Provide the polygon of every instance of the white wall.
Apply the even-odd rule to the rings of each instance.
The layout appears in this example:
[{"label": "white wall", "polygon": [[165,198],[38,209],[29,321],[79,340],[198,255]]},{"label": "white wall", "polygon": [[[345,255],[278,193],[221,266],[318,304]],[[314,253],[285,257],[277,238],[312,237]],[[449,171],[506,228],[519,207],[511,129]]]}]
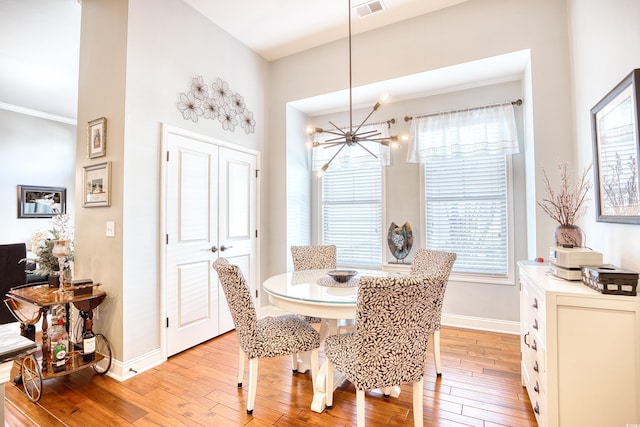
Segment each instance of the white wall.
[{"label": "white wall", "polygon": [[[358,71],[354,76],[354,87],[522,50],[530,50],[531,62],[523,81],[524,100],[523,113],[529,120],[530,129],[524,129],[529,138],[525,150],[527,174],[532,177],[530,191],[534,196],[526,200],[528,225],[516,231],[516,238],[528,241],[530,249],[523,257],[545,256],[553,234],[554,222],[536,214],[535,200],[542,198],[542,183],[539,171],[541,165],[554,166],[558,160],[573,160],[570,68],[566,4],[557,0],[543,0],[535,2],[500,0],[475,0],[354,37],[353,61]],[[290,143],[287,139],[284,114],[287,102],[332,92],[348,87],[346,65],[335,59],[343,57],[348,46],[343,40],[272,62],[270,106],[274,125],[270,134],[270,150],[266,154],[268,169],[268,186],[274,208],[265,213],[268,226],[269,261],[264,274],[274,274],[286,268],[287,238],[274,231],[284,229],[286,196],[275,190],[284,187],[287,177],[284,173]],[[517,320],[517,292],[511,292],[505,297],[503,287],[487,287],[461,288],[446,297],[457,300],[454,315],[478,316],[508,321]],[[527,235],[527,226],[535,231]]]},{"label": "white wall", "polygon": [[[576,168],[580,171],[593,161],[591,123],[590,109],[595,105],[628,74],[635,68],[640,68],[640,3],[636,0],[613,0],[605,2],[574,0],[568,0],[571,35],[573,87],[573,104],[575,119]],[[595,203],[593,191],[590,191],[589,210],[581,223],[586,235],[588,246],[603,253],[603,261],[634,271],[640,271],[640,225],[616,224],[595,221]]]},{"label": "white wall", "polygon": [[3,161],[0,170],[0,205],[4,207],[0,212],[0,244],[25,242],[29,246],[32,234],[37,231],[53,229],[49,218],[17,218],[17,185],[26,185],[67,187],[67,213],[74,218],[75,177],[74,168],[76,157],[76,126],[1,109],[0,110],[0,157]]},{"label": "white wall", "polygon": [[[424,239],[425,231],[421,222],[422,203],[421,186],[421,165],[406,163],[407,142],[401,142],[398,148],[392,150],[392,161],[390,166],[384,168],[385,193],[384,216],[383,221],[385,233],[392,221],[398,224],[410,223],[413,231],[414,241],[413,249],[404,262],[411,264],[416,248],[425,248]],[[397,122],[391,126],[390,133],[396,135],[409,134],[411,122],[405,122],[404,117],[449,110],[457,108],[470,107],[513,101],[522,97],[522,86],[520,80],[501,83],[393,103],[384,105],[372,116],[371,121],[385,121],[393,118]],[[489,280],[483,283],[466,283],[452,278],[446,295],[444,306],[445,313],[455,313],[473,317],[517,321],[519,317],[519,289],[514,278],[512,284],[497,284]],[[520,231],[525,228],[526,218],[524,168],[525,153],[513,156],[515,228],[518,237],[515,241],[515,258],[512,262],[512,269],[516,268],[516,260],[527,258],[527,242],[526,235]],[[307,124],[317,127],[328,127],[329,120],[339,125],[348,124],[348,112],[316,116],[309,119]],[[524,146],[521,107],[516,107],[521,145]],[[383,262],[395,262],[388,248],[385,237],[383,245]],[[358,123],[369,113],[370,109],[354,110],[354,121]],[[315,188],[316,175],[312,175],[312,211],[317,211]],[[488,303],[469,305],[469,300],[488,302]],[[288,144],[288,151],[292,151],[292,146]],[[288,168],[294,162],[288,161]],[[289,178],[286,185],[290,185]]]},{"label": "white wall", "polygon": [[[79,124],[103,115],[107,117],[110,136],[106,160],[113,161],[112,204],[110,208],[85,209],[80,227],[82,232],[82,269],[105,284],[109,297],[103,304],[97,324],[112,341],[121,376],[131,376],[130,368],[139,371],[148,367],[148,360],[157,359],[161,349],[162,325],[160,253],[163,249],[160,225],[160,163],[164,157],[160,150],[161,123],[165,123],[249,148],[261,150],[268,120],[264,102],[268,94],[268,64],[262,59],[180,0],[163,0],[161,8],[155,0],[132,0],[127,3],[104,0],[83,0],[83,33],[80,64],[81,71]],[[180,93],[189,92],[192,78],[199,75],[210,85],[218,77],[227,82],[231,90],[242,95],[256,122],[255,133],[247,134],[238,126],[234,132],[224,130],[217,120],[186,121],[177,107]],[[105,238],[105,220],[116,220],[116,238]]]},{"label": "white wall", "polygon": [[[306,146],[306,135],[302,131],[309,122],[306,116],[294,108],[288,107],[287,120],[287,153],[286,172],[287,176],[286,183],[286,217],[286,228],[287,248],[296,245],[308,245],[312,243],[311,221],[312,215],[311,206],[311,197],[312,175],[310,169],[310,154]],[[293,261],[290,252],[287,255],[287,271],[293,270]]]},{"label": "white wall", "polygon": [[[160,122],[165,123],[211,136],[218,139],[256,150],[262,149],[265,127],[268,120],[264,109],[267,83],[267,63],[180,0],[163,1],[162,8],[157,7],[154,0],[130,2],[127,72],[127,85],[124,182],[123,221],[129,232],[125,234],[123,245],[123,290],[125,326],[125,359],[130,359],[139,355],[142,349],[141,343],[146,343],[151,350],[158,343],[148,330],[126,327],[139,322],[139,301],[154,296],[146,307],[149,319],[158,319],[159,251],[163,250],[160,237],[159,192],[160,161],[163,157],[159,150]],[[228,82],[230,90],[242,95],[249,110],[253,112],[256,123],[255,132],[248,134],[238,125],[233,132],[223,129],[219,121],[201,119],[196,123],[184,119],[177,107],[178,94],[188,91],[193,77],[202,75],[209,86],[218,78]],[[188,31],[180,24],[188,22]]]},{"label": "white wall", "polygon": [[[160,335],[159,306],[158,190],[160,121],[264,151],[262,208],[263,276],[285,270],[288,251],[286,201],[288,143],[295,144],[286,132],[286,102],[347,88],[347,66],[341,62],[347,47],[344,40],[276,61],[270,66],[178,0],[165,0],[161,9],[151,0],[137,0],[127,9],[133,24],[109,22],[103,33],[108,43],[114,36],[114,25],[118,34],[133,34],[128,46],[127,108],[110,92],[113,79],[108,65],[117,59],[103,49],[88,47],[81,62],[80,124],[106,114],[115,152],[108,147],[107,159],[118,161],[113,208],[82,209],[82,268],[113,288],[109,295],[124,302],[121,309],[103,303],[98,324],[114,344],[116,362],[126,364],[158,348]],[[535,2],[520,0],[476,0],[354,38],[371,50],[354,52],[354,61],[360,71],[355,77],[355,86],[514,51],[531,48],[532,64],[525,79],[525,114],[533,124],[525,130],[531,143],[527,148],[528,202],[529,258],[545,254],[554,225],[534,207],[543,194],[538,166],[553,167],[557,160],[573,160],[579,169],[592,161],[589,109],[633,68],[639,67],[640,5],[636,0],[613,0],[608,2],[543,0]],[[75,183],[81,180],[82,165],[93,163],[85,159],[84,125],[69,131],[78,148],[65,153],[64,145],[45,158],[37,156],[39,169],[23,159],[50,147],[52,140],[36,149],[22,147],[42,140],[35,119],[0,111],[0,151],[4,162],[0,182],[6,208],[0,215],[0,241],[27,240],[33,230],[27,222],[49,228],[48,220],[16,220],[15,187],[29,177],[51,180],[50,175],[37,175],[54,163],[64,185],[73,195],[73,170],[62,172],[64,161],[77,156]],[[210,122],[184,122],[174,104],[192,75],[220,76],[244,96],[258,123],[255,134],[227,133]],[[593,208],[582,223],[591,246],[604,252],[605,261],[640,271],[638,226],[595,222]],[[468,306],[455,309],[462,313],[473,313],[474,307],[497,305],[488,291],[480,299],[460,293],[455,298]],[[109,241],[104,236],[104,220],[117,218],[116,233],[125,233],[124,238]],[[7,124],[26,129],[18,146],[5,137]],[[83,0],[83,13],[100,2],[107,8],[115,3],[102,0]],[[82,25],[96,24],[106,17],[100,9]],[[571,45],[568,39],[567,4],[571,21]],[[505,320],[512,314],[495,312]],[[81,206],[78,194],[75,206]]]}]

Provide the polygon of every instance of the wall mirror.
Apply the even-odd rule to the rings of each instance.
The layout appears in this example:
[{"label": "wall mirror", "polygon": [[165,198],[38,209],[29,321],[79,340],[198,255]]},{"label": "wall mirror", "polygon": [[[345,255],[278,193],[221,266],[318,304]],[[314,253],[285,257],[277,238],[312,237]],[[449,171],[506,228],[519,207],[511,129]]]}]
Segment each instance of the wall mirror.
[{"label": "wall mirror", "polygon": [[640,69],[635,69],[613,89],[591,110],[593,141],[595,181],[594,186],[596,201],[596,220],[600,222],[611,222],[640,224],[640,184],[638,162],[640,151],[639,125],[640,117],[639,109],[640,91]]}]

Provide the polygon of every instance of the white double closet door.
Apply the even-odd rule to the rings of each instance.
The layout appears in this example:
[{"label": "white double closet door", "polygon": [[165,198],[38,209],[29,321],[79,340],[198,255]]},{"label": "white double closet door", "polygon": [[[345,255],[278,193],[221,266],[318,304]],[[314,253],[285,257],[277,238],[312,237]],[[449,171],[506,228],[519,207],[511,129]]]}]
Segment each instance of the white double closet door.
[{"label": "white double closet door", "polygon": [[231,264],[238,264],[251,288],[254,304],[258,304],[256,288],[257,272],[257,154],[246,150],[237,149],[208,137],[164,126],[163,132],[163,146],[166,150],[164,173],[165,248],[164,273],[167,357],[175,354],[233,329],[234,327],[225,297],[212,264],[218,257],[227,258]]}]

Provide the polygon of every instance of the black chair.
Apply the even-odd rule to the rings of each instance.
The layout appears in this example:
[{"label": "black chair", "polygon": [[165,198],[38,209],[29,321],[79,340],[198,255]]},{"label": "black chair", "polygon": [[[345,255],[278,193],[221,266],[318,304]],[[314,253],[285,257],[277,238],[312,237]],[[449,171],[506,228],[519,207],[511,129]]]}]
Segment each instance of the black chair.
[{"label": "black chair", "polygon": [[[0,292],[3,300],[8,291],[14,287],[23,285],[27,283],[27,274],[25,270],[25,264],[18,262],[26,257],[26,246],[23,242],[18,244],[10,244],[0,245]],[[12,323],[17,321],[7,306],[3,303],[0,307],[0,324]]]}]

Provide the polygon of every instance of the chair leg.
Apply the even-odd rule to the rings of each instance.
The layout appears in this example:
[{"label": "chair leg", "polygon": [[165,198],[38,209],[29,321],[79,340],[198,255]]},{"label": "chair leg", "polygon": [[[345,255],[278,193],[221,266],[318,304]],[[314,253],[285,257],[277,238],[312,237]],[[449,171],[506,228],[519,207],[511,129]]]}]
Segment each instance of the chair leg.
[{"label": "chair leg", "polygon": [[413,383],[413,400],[414,422],[414,427],[422,427],[424,422],[423,419],[423,387],[424,379],[422,378],[418,381]]},{"label": "chair leg", "polygon": [[356,393],[357,413],[357,427],[365,427],[365,390],[356,389]]},{"label": "chair leg", "polygon": [[294,353],[291,355],[292,369],[293,374],[297,374],[298,372],[298,363],[299,355],[298,353]]},{"label": "chair leg", "polygon": [[247,401],[247,414],[251,415],[253,411],[255,400],[257,386],[258,368],[258,364],[259,358],[250,359],[250,374],[249,393]]},{"label": "chair leg", "polygon": [[442,371],[440,355],[440,330],[438,329],[434,331],[432,338],[433,338],[433,347],[434,359],[436,370],[437,377],[442,375]]},{"label": "chair leg", "polygon": [[245,353],[243,351],[241,347],[239,350],[239,366],[237,384],[238,388],[242,387],[244,370],[244,365],[246,357]]}]

